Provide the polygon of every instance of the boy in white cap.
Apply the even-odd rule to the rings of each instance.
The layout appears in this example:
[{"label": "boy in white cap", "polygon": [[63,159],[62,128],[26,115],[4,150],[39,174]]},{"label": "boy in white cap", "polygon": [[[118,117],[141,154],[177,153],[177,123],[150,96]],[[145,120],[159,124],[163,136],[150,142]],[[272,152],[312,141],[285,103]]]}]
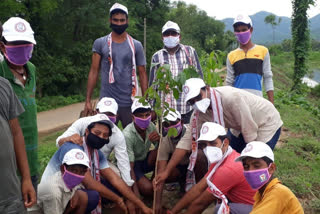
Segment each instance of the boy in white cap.
[{"label": "boy in white cap", "polygon": [[64,156],[60,167],[60,171],[57,172],[40,183],[38,189],[38,205],[41,207],[44,214],[69,213],[85,213],[87,206],[88,202],[88,198],[83,190],[84,188],[81,183],[85,176],[85,174],[90,167],[89,164],[89,160],[86,154],[82,150],[78,149],[72,149],[67,152]]},{"label": "boy in white cap", "polygon": [[281,132],[282,121],[279,113],[272,103],[265,99],[257,96],[247,91],[228,86],[217,87],[213,88],[206,86],[202,79],[196,78],[192,78],[187,80],[183,88],[186,98],[186,100],[195,110],[193,117],[195,124],[195,128],[199,129],[199,124],[202,124],[208,121],[215,122],[227,128],[235,129],[239,135],[237,136],[231,134],[231,139],[230,146],[238,152],[240,153],[249,142],[254,141],[261,141],[267,143],[273,150],[278,140]]},{"label": "boy in white cap", "polygon": [[90,102],[92,94],[98,78],[99,72],[100,70],[101,78],[101,82],[100,97],[111,97],[115,99],[119,106],[118,114],[118,118],[122,123],[123,127],[126,127],[131,121],[130,107],[132,103],[133,98],[138,95],[138,87],[139,89],[137,74],[139,75],[139,80],[142,93],[143,96],[147,88],[148,81],[145,67],[146,62],[142,46],[140,42],[132,38],[126,31],[128,24],[128,10],[125,6],[118,3],[115,3],[110,9],[110,16],[109,21],[112,32],[106,36],[96,39],[93,45],[92,51],[93,51],[91,67],[88,78],[86,101],[84,112],[85,115],[92,114],[93,110]]},{"label": "boy in white cap", "polygon": [[254,141],[247,144],[245,148],[242,152],[240,156],[234,160],[238,162],[242,162],[244,170],[244,175],[247,181],[252,188],[257,190],[253,200],[255,200],[251,214],[269,213],[276,214],[303,214],[304,212],[302,207],[295,195],[291,191],[291,190],[282,184],[278,179],[273,176],[276,170],[276,166],[274,162],[274,156],[273,152],[269,146],[262,142]]},{"label": "boy in white cap", "polygon": [[202,126],[198,140],[199,146],[197,148],[203,150],[209,163],[209,170],[206,176],[202,180],[189,190],[186,194],[174,207],[169,213],[179,213],[183,208],[188,207],[187,214],[195,213],[194,214],[200,213],[210,205],[211,203],[216,202],[214,213],[228,213],[247,214],[251,211],[253,202],[254,202],[253,198],[255,191],[250,188],[243,174],[243,168],[241,164],[234,162],[234,159],[240,156],[240,154],[233,150],[229,145],[229,140],[224,127],[216,123],[206,122]]},{"label": "boy in white cap", "polygon": [[64,143],[53,156],[49,162],[41,178],[41,183],[58,171],[62,162],[62,158],[70,149],[80,149],[85,152],[89,159],[91,168],[90,173],[87,173],[83,181],[86,188],[86,193],[88,197],[88,202],[87,209],[94,207],[96,212],[101,213],[101,203],[99,203],[99,195],[103,199],[110,200],[114,202],[122,209],[126,212],[127,208],[122,198],[122,196],[139,208],[145,213],[152,213],[151,209],[145,206],[143,202],[138,198],[116,173],[111,170],[105,157],[100,150],[104,145],[109,143],[109,139],[112,134],[112,129],[114,125],[105,114],[98,114],[93,116],[91,121],[87,128],[86,128],[82,146],[69,142]]},{"label": "boy in white cap", "polygon": [[262,81],[263,81],[265,90],[267,94],[269,101],[273,103],[274,101],[273,90],[274,90],[272,77],[273,75],[271,70],[270,57],[269,53],[267,48],[263,46],[254,44],[251,39],[251,37],[253,30],[252,22],[249,16],[244,14],[238,14],[234,20],[233,25],[235,35],[238,41],[239,41],[240,47],[232,51],[228,54],[226,63],[227,67],[227,71],[226,84],[238,88],[244,89],[258,96],[262,96]]},{"label": "boy in white cap", "polygon": [[[162,29],[162,38],[164,45],[163,49],[156,52],[152,57],[150,70],[149,83],[149,87],[156,79],[156,73],[159,67],[169,63],[170,69],[173,77],[177,77],[183,70],[189,67],[194,67],[199,74],[199,77],[203,78],[203,76],[197,53],[193,47],[181,44],[180,41],[181,37],[180,32],[180,28],[177,23],[168,20]],[[174,97],[172,92],[165,99],[171,108],[175,109],[181,113],[183,123],[188,125],[192,112],[192,107],[184,102],[184,94],[180,93],[178,101]],[[160,91],[159,94],[161,96]]]},{"label": "boy in white cap", "polygon": [[[125,139],[123,134],[117,126],[113,126],[112,130],[112,134],[110,137],[110,142],[101,148],[101,150],[106,158],[108,159],[113,149],[117,163],[117,167],[109,161],[108,163],[114,172],[115,171],[123,179],[128,186],[132,186],[134,182],[131,178],[130,173],[130,166]],[[83,141],[82,138],[85,134],[86,127],[91,123],[91,121],[94,116],[89,116],[77,120],[60,136],[56,139],[56,143],[57,147],[61,146],[66,142],[71,142],[77,144],[82,145]],[[118,108],[116,101],[112,98],[108,97],[103,97],[98,103],[96,109],[99,114],[103,114],[107,115],[110,120],[114,123]]]},{"label": "boy in white cap", "polygon": [[[151,180],[146,177],[145,174],[154,170],[157,154],[157,147],[160,137],[157,131],[155,125],[151,121],[151,106],[148,104],[145,105],[140,102],[139,103],[139,99],[135,99],[131,107],[132,117],[133,122],[128,125],[123,131],[125,138],[127,146],[127,152],[128,152],[131,169],[131,176],[135,181],[133,186],[133,190],[138,197],[141,194],[147,196],[152,197],[153,193],[153,189]],[[152,143],[156,148],[153,150],[149,151],[151,147]]]},{"label": "boy in white cap", "polygon": [[18,118],[24,137],[31,177],[35,190],[37,189],[39,164],[38,161],[38,154],[37,150],[38,146],[37,112],[37,107],[35,98],[36,88],[36,73],[35,75],[36,68],[29,60],[31,60],[33,48],[36,43],[34,37],[34,33],[29,23],[24,19],[17,17],[12,17],[3,24],[3,29],[2,38],[0,42],[0,49],[5,57],[4,61],[0,62],[0,75],[8,80],[23,106],[25,110]]}]

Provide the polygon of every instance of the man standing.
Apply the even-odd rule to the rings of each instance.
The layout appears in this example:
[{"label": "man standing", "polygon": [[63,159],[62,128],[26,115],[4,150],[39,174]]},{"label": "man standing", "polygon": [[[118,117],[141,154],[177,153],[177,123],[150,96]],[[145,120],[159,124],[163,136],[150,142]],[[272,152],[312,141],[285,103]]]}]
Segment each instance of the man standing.
[{"label": "man standing", "polygon": [[262,142],[249,142],[246,146],[239,157],[237,157],[235,161],[242,162],[244,171],[244,175],[247,181],[252,188],[257,190],[253,200],[255,200],[251,214],[269,213],[278,214],[303,214],[304,212],[302,207],[299,201],[289,188],[283,185],[274,175],[276,170],[276,166],[274,162],[274,156],[273,152],[269,146]]},{"label": "man standing", "polygon": [[141,43],[133,38],[125,31],[128,26],[128,11],[126,7],[120,4],[116,3],[110,8],[110,17],[109,21],[112,32],[106,36],[99,38],[94,42],[92,50],[93,51],[92,62],[88,78],[87,89],[86,102],[84,111],[85,115],[92,114],[91,97],[98,78],[99,69],[101,73],[101,84],[100,97],[111,97],[115,99],[119,106],[118,114],[118,118],[122,123],[123,127],[127,126],[131,121],[130,107],[133,99],[137,94],[138,90],[138,82],[136,70],[138,70],[139,78],[142,94],[143,96],[147,88],[147,76],[145,68],[146,61]]},{"label": "man standing", "polygon": [[228,54],[226,63],[227,67],[227,71],[226,84],[238,88],[244,89],[250,92],[259,96],[262,96],[262,79],[263,79],[265,91],[267,92],[268,98],[270,102],[274,103],[274,98],[273,91],[274,89],[273,84],[271,67],[270,60],[270,56],[267,48],[263,46],[254,44],[251,40],[251,36],[253,31],[252,22],[249,16],[243,14],[239,14],[234,20],[233,26],[235,35],[241,46]]},{"label": "man standing", "polygon": [[[17,118],[24,110],[13,90],[9,82],[0,76],[0,141],[1,145],[0,154],[1,163],[0,186],[0,213],[10,213],[17,214],[26,213],[26,207],[28,208],[36,203],[36,194],[31,181],[25,148],[23,135]],[[21,175],[21,184],[16,173],[17,167]]]},{"label": "man standing", "polygon": [[36,43],[34,39],[34,33],[29,23],[23,19],[16,17],[12,17],[3,24],[3,36],[0,44],[0,48],[5,57],[4,61],[0,63],[0,76],[2,76],[8,80],[23,106],[25,110],[18,118],[23,134],[26,145],[26,148],[31,177],[35,190],[37,189],[39,164],[38,161],[38,151],[37,153],[38,143],[37,116],[37,108],[35,98],[36,85],[35,66],[29,61],[32,55],[33,47]]},{"label": "man standing", "polygon": [[[156,52],[153,56],[151,61],[151,65],[149,81],[149,87],[156,79],[156,73],[158,68],[166,64],[170,65],[170,70],[173,77],[177,77],[183,70],[189,67],[193,66],[203,79],[203,76],[197,54],[194,48],[190,46],[184,45],[180,43],[181,36],[180,33],[180,28],[177,23],[171,22],[173,21],[169,21],[162,27],[162,39],[164,44],[164,48]],[[165,101],[169,104],[170,107],[175,109],[181,113],[183,123],[188,125],[192,112],[192,107],[184,102],[184,94],[180,93],[178,101],[175,99],[172,92],[165,97]]]}]

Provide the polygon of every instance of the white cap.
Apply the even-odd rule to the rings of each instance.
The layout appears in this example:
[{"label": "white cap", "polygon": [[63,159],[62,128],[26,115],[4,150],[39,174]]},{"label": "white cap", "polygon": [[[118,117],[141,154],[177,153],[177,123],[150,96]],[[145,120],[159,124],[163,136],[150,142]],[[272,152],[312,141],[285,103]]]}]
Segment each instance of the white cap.
[{"label": "white cap", "polygon": [[265,143],[258,141],[253,141],[249,143],[248,143],[241,153],[241,155],[237,158],[235,159],[236,163],[237,161],[241,161],[245,158],[247,157],[258,158],[266,157],[273,161],[274,161],[274,154],[270,146]]},{"label": "white cap", "polygon": [[128,16],[128,11],[127,7],[124,6],[124,5],[117,3],[115,3],[110,9],[110,13],[111,15],[112,11],[117,10],[121,10],[127,14]]},{"label": "white cap", "polygon": [[117,115],[118,108],[118,104],[117,103],[113,98],[107,97],[103,97],[98,103],[96,107],[96,109],[98,109],[100,113],[104,113],[109,112],[114,113],[112,114]]},{"label": "white cap", "polygon": [[168,30],[173,30],[180,34],[180,28],[177,23],[171,21],[167,21],[166,23],[162,28],[162,33],[163,33]]},{"label": "white cap", "polygon": [[191,78],[187,80],[186,79],[185,85],[183,87],[183,91],[185,95],[185,102],[186,102],[191,99],[199,95],[200,93],[201,88],[205,87],[206,86],[203,80],[199,78]]},{"label": "white cap", "polygon": [[[113,128],[113,124],[108,117],[109,116],[107,116],[104,114],[97,114],[95,115],[90,117],[90,121],[89,125],[96,122],[102,123],[108,125],[111,129]],[[111,132],[110,130],[110,136],[111,134],[112,130]]]},{"label": "white cap", "polygon": [[6,21],[3,25],[3,31],[2,35],[5,39],[5,40],[9,42],[18,41],[25,41],[30,42],[34,44],[36,44],[36,42],[34,38],[34,33],[29,23],[25,20],[19,17],[12,17]]},{"label": "white cap", "polygon": [[138,101],[140,100],[136,98],[135,100],[134,98],[134,100],[131,107],[131,112],[134,113],[134,111],[138,109],[138,108],[149,109],[151,110],[151,107],[149,103],[146,105],[144,105]]},{"label": "white cap", "polygon": [[71,149],[65,154],[63,159],[62,164],[72,165],[79,164],[86,166],[90,169],[89,160],[87,156],[82,150],[78,149]]},{"label": "white cap", "polygon": [[237,23],[241,23],[239,22],[246,24],[250,24],[251,28],[252,26],[252,21],[250,17],[248,15],[244,14],[238,14],[235,18],[233,24],[234,25]]},{"label": "white cap", "polygon": [[202,127],[200,131],[200,137],[196,140],[199,141],[212,141],[216,140],[219,136],[223,136],[227,134],[224,127],[216,123],[212,122],[205,122],[202,126]]},{"label": "white cap", "polygon": [[174,122],[178,120],[179,118],[181,121],[181,114],[176,110],[175,112],[171,111],[169,111],[167,115],[163,118],[163,122],[167,121],[171,121]]}]

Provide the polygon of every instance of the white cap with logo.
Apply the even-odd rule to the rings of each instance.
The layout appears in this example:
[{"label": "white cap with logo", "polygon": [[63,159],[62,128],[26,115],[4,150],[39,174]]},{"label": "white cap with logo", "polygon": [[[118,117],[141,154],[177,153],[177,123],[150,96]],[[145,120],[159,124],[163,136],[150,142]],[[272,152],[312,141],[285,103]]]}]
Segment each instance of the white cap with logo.
[{"label": "white cap with logo", "polygon": [[103,97],[98,103],[96,107],[96,109],[98,109],[100,113],[104,113],[109,112],[114,113],[112,114],[117,115],[118,108],[118,104],[117,103],[113,98],[107,97]]},{"label": "white cap with logo", "polygon": [[150,109],[151,111],[151,107],[149,103],[146,105],[144,105],[138,101],[140,100],[136,98],[135,100],[134,98],[134,100],[131,107],[131,112],[134,113],[137,109],[141,108],[146,109]]},{"label": "white cap with logo", "polygon": [[163,33],[168,30],[172,30],[175,31],[180,34],[180,28],[177,23],[171,21],[167,21],[166,23],[162,28],[162,33]]},{"label": "white cap with logo", "polygon": [[191,99],[199,95],[200,93],[201,88],[205,87],[206,85],[202,79],[198,78],[191,78],[187,80],[186,81],[183,87],[183,92],[185,95],[185,102],[186,102]]},{"label": "white cap with logo", "polygon": [[248,143],[241,153],[241,155],[237,158],[235,159],[236,163],[237,161],[241,161],[245,158],[247,157],[258,158],[266,157],[273,161],[274,161],[274,154],[270,146],[263,142],[257,141],[253,141],[249,143]]},{"label": "white cap with logo", "polygon": [[252,28],[252,21],[250,17],[248,15],[244,14],[238,14],[235,18],[233,24],[234,25],[237,23],[251,24],[250,25]]},{"label": "white cap with logo", "polygon": [[175,112],[171,111],[169,111],[167,115],[163,118],[163,122],[167,121],[171,121],[174,122],[178,120],[178,119],[181,120],[181,114],[176,110]]},{"label": "white cap with logo", "polygon": [[87,156],[82,150],[78,149],[71,149],[65,154],[63,159],[62,164],[73,165],[78,164],[86,166],[90,169],[89,160]]},{"label": "white cap with logo", "polygon": [[3,31],[2,35],[5,39],[5,40],[9,42],[18,41],[26,41],[31,43],[36,44],[36,42],[34,38],[34,33],[29,23],[25,20],[19,17],[12,17],[6,21],[3,25]]},{"label": "white cap with logo", "polygon": [[113,124],[108,117],[109,116],[107,116],[104,114],[97,114],[95,115],[90,117],[90,121],[89,125],[93,123],[99,122],[100,123],[106,124],[107,125],[111,128],[113,128],[114,125]]},{"label": "white cap with logo", "polygon": [[117,3],[115,3],[110,9],[110,13],[111,15],[112,11],[116,10],[120,10],[124,12],[128,15],[128,11],[127,7],[124,6],[124,5]]},{"label": "white cap with logo", "polygon": [[216,123],[212,122],[205,122],[202,126],[201,130],[200,131],[200,136],[197,140],[197,142],[200,141],[212,141],[216,140],[219,136],[223,136],[227,134],[224,127]]}]

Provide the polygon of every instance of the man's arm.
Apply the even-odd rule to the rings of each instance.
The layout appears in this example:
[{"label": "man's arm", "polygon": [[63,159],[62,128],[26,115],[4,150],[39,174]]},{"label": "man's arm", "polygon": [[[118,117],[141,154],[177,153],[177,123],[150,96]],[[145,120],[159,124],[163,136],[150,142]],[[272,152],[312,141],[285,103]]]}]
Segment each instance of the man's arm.
[{"label": "man's arm", "polygon": [[235,73],[233,67],[230,62],[229,60],[229,56],[228,55],[226,60],[227,74],[226,79],[225,81],[226,85],[233,86],[234,80],[235,76],[234,78]]},{"label": "man's arm", "polygon": [[25,207],[29,208],[30,207],[34,204],[36,203],[36,194],[32,184],[28,163],[27,154],[26,155],[25,144],[23,134],[21,129],[17,118],[16,118],[9,120],[9,124],[13,138],[15,154],[16,158],[17,165],[22,177],[21,186],[24,203]]},{"label": "man's arm", "polygon": [[267,92],[268,98],[271,103],[274,103],[274,96],[273,92],[274,88],[273,83],[273,78],[272,80],[273,74],[271,69],[270,56],[268,51],[265,57],[264,56],[263,65],[263,78],[265,91]]},{"label": "man's arm", "polygon": [[146,206],[131,190],[110,168],[107,168],[100,170],[102,177],[103,177],[108,181],[125,197],[143,210],[144,213],[152,213],[152,210],[147,207]]},{"label": "man's arm", "polygon": [[191,204],[188,208],[187,212],[184,213],[187,214],[195,214],[202,213],[210,204],[216,200],[216,199],[213,195],[213,194],[205,190],[205,192],[204,190],[198,198],[197,196],[197,199],[191,203]]},{"label": "man's arm", "polygon": [[[166,166],[163,171],[159,171],[157,176],[155,179],[155,183],[156,185],[162,183],[166,182],[165,181],[168,177],[172,171],[181,161],[188,152],[187,150],[176,148],[167,166],[167,163]],[[161,162],[160,160],[159,164]],[[167,162],[166,160],[165,162]]]},{"label": "man's arm", "polygon": [[205,177],[201,179],[201,181],[191,188],[178,203],[174,206],[172,210],[171,209],[172,213],[173,214],[179,213],[182,209],[186,207],[190,204],[197,198],[201,195],[201,194],[207,187],[206,177]]},{"label": "man's arm", "polygon": [[[116,194],[114,193],[99,182],[94,179],[91,175],[89,171],[85,174],[85,177],[82,182],[86,188],[87,189],[94,190],[98,192],[99,192],[100,195],[114,202],[119,203],[124,200]],[[110,170],[112,171],[111,168]]]},{"label": "man's arm", "polygon": [[138,74],[139,72],[139,77],[140,85],[142,93],[142,97],[144,95],[148,87],[148,78],[147,76],[146,69],[145,65],[141,66],[137,66]]},{"label": "man's arm", "polygon": [[130,170],[131,170],[130,165],[125,139],[121,131],[119,130],[117,137],[117,141],[114,148],[115,156],[117,160],[117,165],[121,173],[121,176],[125,182],[128,186],[132,186],[134,182],[135,181],[131,179]]},{"label": "man's arm", "polygon": [[[156,203],[155,210],[155,214],[162,214],[162,196],[164,184],[165,183],[164,181],[160,183],[156,183],[156,178],[154,178],[153,183],[154,191],[156,192],[156,196],[154,200],[156,200],[155,205]],[[165,160],[162,160],[158,161],[157,173],[158,175],[164,172],[167,166],[167,161]]]},{"label": "man's arm", "polygon": [[98,78],[100,65],[101,56],[97,53],[95,51],[92,55],[92,61],[88,77],[87,87],[86,100],[84,112],[85,115],[92,114],[93,112],[93,110],[91,104],[91,97],[95,86]]},{"label": "man's arm", "polygon": [[59,147],[65,143],[66,142],[72,142],[76,144],[82,145],[82,137],[85,133],[85,129],[86,129],[90,122],[90,120],[87,116],[86,118],[81,118],[77,120],[60,136],[56,139],[56,146]]},{"label": "man's arm", "polygon": [[193,49],[193,57],[194,55],[193,60],[195,62],[193,62],[195,66],[196,70],[200,75],[203,80],[203,77],[204,79],[203,74],[200,63],[198,57],[198,55],[195,49],[191,48]]}]

